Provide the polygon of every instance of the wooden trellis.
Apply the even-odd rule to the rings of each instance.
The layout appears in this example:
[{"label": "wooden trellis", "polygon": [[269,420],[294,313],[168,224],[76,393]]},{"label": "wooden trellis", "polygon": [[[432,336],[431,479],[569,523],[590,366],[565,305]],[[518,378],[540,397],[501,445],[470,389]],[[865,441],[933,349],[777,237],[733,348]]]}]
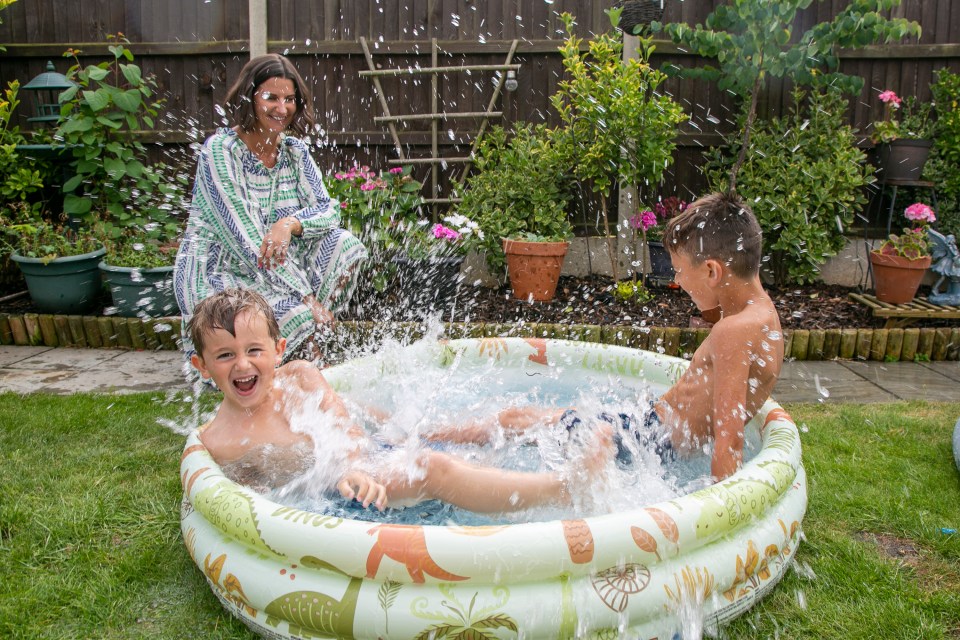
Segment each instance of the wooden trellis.
[{"label": "wooden trellis", "polygon": [[[502,65],[477,65],[439,66],[439,49],[437,39],[431,39],[431,66],[384,69],[377,69],[366,39],[361,37],[359,41],[363,49],[369,70],[359,72],[362,77],[370,77],[384,114],[373,121],[386,125],[392,137],[399,158],[388,160],[393,165],[430,164],[430,196],[424,200],[431,205],[434,219],[436,219],[439,206],[459,202],[460,198],[455,195],[464,182],[472,164],[475,152],[492,118],[502,118],[503,112],[494,110],[503,88],[509,71],[518,71],[521,65],[512,63],[519,41],[514,39]],[[444,73],[493,72],[497,73],[495,87],[485,111],[467,112],[439,111],[439,76]],[[430,113],[393,115],[380,81],[380,76],[431,75],[431,96]],[[473,139],[470,152],[467,156],[451,157],[441,157],[439,150],[440,122],[454,119],[475,119],[480,121],[479,128]],[[396,123],[428,121],[430,125],[431,152],[429,157],[413,158],[408,157],[400,140]],[[452,194],[445,196],[440,192],[439,170],[441,165],[463,164],[462,172],[452,180],[453,185]]]}]

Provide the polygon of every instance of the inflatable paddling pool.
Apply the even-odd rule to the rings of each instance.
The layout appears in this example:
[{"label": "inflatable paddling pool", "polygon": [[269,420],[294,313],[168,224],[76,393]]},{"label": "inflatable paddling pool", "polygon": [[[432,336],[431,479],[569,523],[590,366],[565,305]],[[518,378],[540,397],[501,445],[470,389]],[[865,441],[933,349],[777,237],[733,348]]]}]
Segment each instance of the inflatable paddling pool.
[{"label": "inflatable paddling pool", "polygon": [[953,435],[953,450],[956,466],[960,472],[960,419],[958,419],[955,428]]},{"label": "inflatable paddling pool", "polygon": [[[668,638],[680,631],[682,612],[702,605],[705,624],[723,622],[745,611],[778,583],[796,551],[808,496],[798,431],[786,412],[770,400],[748,426],[761,432],[761,449],[739,472],[720,483],[669,501],[602,516],[498,526],[397,525],[345,519],[283,506],[227,479],[194,434],[188,437],[180,466],[183,487],[182,530],[187,549],[225,608],[263,637],[430,638],[475,628],[500,637],[549,638],[639,636]],[[687,364],[683,360],[621,347],[554,340],[493,338],[435,343],[402,363],[404,367],[471,367],[520,369],[530,375],[562,370],[564,376],[583,371],[612,375],[624,384],[645,380],[668,386]],[[366,357],[323,371],[340,392],[348,394],[390,375],[390,364]]]}]

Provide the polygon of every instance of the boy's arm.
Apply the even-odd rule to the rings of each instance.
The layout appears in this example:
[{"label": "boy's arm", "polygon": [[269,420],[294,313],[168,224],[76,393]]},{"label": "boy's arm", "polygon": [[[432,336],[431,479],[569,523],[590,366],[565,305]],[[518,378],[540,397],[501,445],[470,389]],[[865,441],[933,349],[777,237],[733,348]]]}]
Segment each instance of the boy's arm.
[{"label": "boy's arm", "polygon": [[[746,406],[750,372],[750,343],[736,327],[728,325],[722,328],[714,344],[720,346],[713,354],[713,394],[712,418],[714,442],[711,472],[714,479],[719,482],[739,470],[743,461],[744,431],[747,415]],[[713,330],[720,328],[719,323]]]}]

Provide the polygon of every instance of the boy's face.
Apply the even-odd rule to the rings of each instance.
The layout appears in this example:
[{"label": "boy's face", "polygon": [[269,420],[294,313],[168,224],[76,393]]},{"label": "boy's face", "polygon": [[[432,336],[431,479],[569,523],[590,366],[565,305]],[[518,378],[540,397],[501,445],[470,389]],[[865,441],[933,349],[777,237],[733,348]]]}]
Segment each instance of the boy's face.
[{"label": "boy's face", "polygon": [[224,400],[245,408],[255,407],[268,396],[273,386],[275,367],[279,365],[286,342],[283,338],[276,342],[271,338],[266,319],[263,314],[250,310],[244,310],[236,317],[234,325],[236,336],[223,329],[215,329],[206,336],[202,356],[192,355],[191,362],[204,378],[212,379],[224,395]]},{"label": "boy's face", "polygon": [[693,260],[683,253],[670,251],[669,254],[675,273],[674,281],[689,295],[700,311],[713,309],[719,306],[719,300],[714,289],[711,285],[711,280],[716,276],[713,272],[715,261],[707,260],[695,264]]}]

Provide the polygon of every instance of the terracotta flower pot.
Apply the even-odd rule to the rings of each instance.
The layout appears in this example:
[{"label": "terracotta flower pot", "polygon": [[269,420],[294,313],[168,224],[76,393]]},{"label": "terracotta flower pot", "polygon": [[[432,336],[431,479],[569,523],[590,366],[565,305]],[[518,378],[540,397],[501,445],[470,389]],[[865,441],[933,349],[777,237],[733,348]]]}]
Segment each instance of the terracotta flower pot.
[{"label": "terracotta flower pot", "polygon": [[524,300],[545,301],[553,299],[563,263],[569,246],[569,242],[532,242],[504,239],[503,243],[507,261],[509,277],[515,298]]},{"label": "terracotta flower pot", "polygon": [[925,274],[931,263],[931,256],[915,259],[910,259],[895,255],[887,255],[871,252],[869,255],[874,279],[876,296],[878,300],[893,304],[900,304],[910,302],[914,297]]}]

